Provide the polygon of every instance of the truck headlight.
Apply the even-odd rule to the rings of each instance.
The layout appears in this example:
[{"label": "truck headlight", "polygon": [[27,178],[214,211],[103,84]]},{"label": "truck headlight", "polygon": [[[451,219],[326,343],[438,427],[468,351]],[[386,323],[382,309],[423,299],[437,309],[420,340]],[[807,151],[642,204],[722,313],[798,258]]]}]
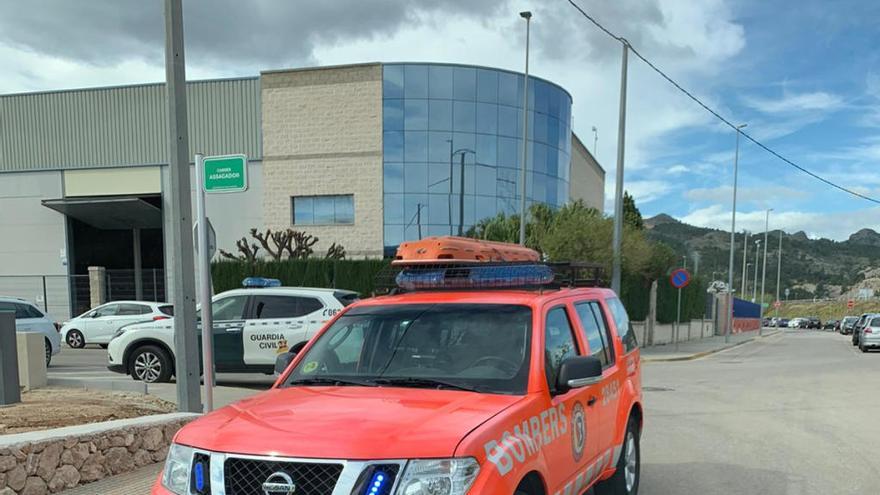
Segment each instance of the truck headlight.
[{"label": "truck headlight", "polygon": [[169,449],[165,465],[162,479],[162,483],[166,489],[178,495],[186,495],[189,490],[189,479],[191,468],[193,453],[193,448],[177,444],[172,444]]},{"label": "truck headlight", "polygon": [[465,495],[473,483],[479,472],[479,465],[475,458],[463,458],[412,460],[407,463],[397,491],[397,495]]}]

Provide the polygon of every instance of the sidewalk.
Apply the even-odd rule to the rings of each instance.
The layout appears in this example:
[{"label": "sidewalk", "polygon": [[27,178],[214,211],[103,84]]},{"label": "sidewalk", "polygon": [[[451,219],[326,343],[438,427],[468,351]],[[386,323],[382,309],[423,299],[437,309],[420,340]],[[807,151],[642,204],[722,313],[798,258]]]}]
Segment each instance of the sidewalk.
[{"label": "sidewalk", "polygon": [[61,492],[60,495],[149,495],[152,486],[165,463],[156,463],[127,473],[118,475]]},{"label": "sidewalk", "polygon": [[692,360],[712,354],[756,340],[780,333],[781,331],[774,328],[764,328],[762,337],[758,335],[758,331],[745,332],[731,335],[728,343],[723,336],[717,336],[680,343],[677,351],[675,345],[669,344],[641,348],[642,362],[660,362]]}]

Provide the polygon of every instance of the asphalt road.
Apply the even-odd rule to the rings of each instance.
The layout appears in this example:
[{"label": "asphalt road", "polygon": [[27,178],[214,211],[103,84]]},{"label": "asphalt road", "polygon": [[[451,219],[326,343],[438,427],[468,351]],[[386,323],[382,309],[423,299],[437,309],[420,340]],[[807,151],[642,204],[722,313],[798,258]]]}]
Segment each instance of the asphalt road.
[{"label": "asphalt road", "polygon": [[[69,378],[85,380],[89,382],[124,381],[133,380],[128,376],[111,372],[107,368],[107,351],[96,346],[89,346],[83,349],[73,349],[64,345],[60,354],[53,357],[52,363],[48,370],[48,377],[53,378]],[[274,383],[274,377],[262,374],[245,374],[221,373],[216,376],[216,387],[214,393],[215,407],[220,407],[267,389]],[[169,401],[176,402],[176,384],[173,382],[165,384],[148,384],[148,393],[152,394]]]},{"label": "asphalt road", "polygon": [[[876,446],[880,432],[880,373],[880,352],[864,354],[850,345],[849,337],[827,332],[788,329],[782,333],[693,361],[644,363],[643,372],[646,418],[643,438],[641,495],[699,495],[745,493],[784,495],[829,494],[880,494],[874,474],[880,472]],[[59,376],[89,376],[100,380],[121,378],[103,369],[104,350],[96,349],[78,350],[65,349],[50,372]],[[218,383],[218,404],[256,393],[270,384],[272,378],[258,375],[220,375]],[[150,385],[150,392],[174,400],[174,384]]]},{"label": "asphalt road", "polygon": [[696,495],[742,493],[792,494],[880,494],[876,477],[880,469],[877,444],[880,432],[880,353],[863,354],[851,345],[849,337],[821,331],[788,330],[783,333],[698,360],[675,363],[646,363],[643,368],[646,421],[643,437],[641,495]]}]

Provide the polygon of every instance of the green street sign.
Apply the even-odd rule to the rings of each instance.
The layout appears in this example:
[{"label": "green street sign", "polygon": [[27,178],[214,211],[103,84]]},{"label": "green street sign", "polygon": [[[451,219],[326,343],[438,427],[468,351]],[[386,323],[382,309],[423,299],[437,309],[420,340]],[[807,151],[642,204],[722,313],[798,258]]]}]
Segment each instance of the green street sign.
[{"label": "green street sign", "polygon": [[203,161],[204,165],[204,190],[208,193],[217,193],[240,192],[246,191],[248,186],[247,177],[247,159],[245,155],[241,154],[237,155],[230,155],[205,157]]}]

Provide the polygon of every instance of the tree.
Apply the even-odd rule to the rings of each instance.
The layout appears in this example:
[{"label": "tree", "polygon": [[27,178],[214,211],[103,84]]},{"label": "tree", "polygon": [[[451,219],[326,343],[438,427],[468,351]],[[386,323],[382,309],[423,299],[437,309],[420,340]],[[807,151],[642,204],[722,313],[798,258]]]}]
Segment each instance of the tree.
[{"label": "tree", "polygon": [[623,210],[624,224],[632,227],[638,230],[644,230],[644,222],[640,211],[637,207],[633,198],[628,192],[624,191],[623,202]]}]

